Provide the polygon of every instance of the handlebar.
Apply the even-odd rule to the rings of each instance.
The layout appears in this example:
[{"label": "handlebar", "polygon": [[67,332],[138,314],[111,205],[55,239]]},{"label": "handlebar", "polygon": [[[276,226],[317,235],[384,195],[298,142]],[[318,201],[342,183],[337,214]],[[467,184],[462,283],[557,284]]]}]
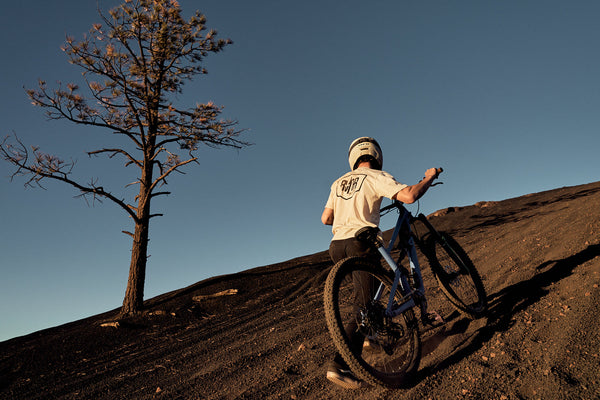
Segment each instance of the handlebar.
[{"label": "handlebar", "polygon": [[394,200],[391,204],[380,209],[380,213],[384,213],[384,212],[392,209],[393,208],[399,208],[403,203],[396,200]]},{"label": "handlebar", "polygon": [[[434,177],[434,179],[437,179],[442,172],[444,171],[442,167],[438,167],[440,168],[435,168],[436,173]],[[429,185],[432,186],[433,186],[437,184],[442,184],[442,182],[438,182],[434,184]],[[418,182],[422,182],[421,181],[426,178],[424,177]]]},{"label": "handlebar", "polygon": [[[383,213],[394,208],[400,209],[403,208],[403,203],[397,200],[393,200],[391,204],[380,209],[380,213]],[[438,167],[440,168],[435,168],[436,172],[436,174],[435,178],[437,179],[439,175],[443,172],[443,167]],[[434,186],[439,185],[444,183],[442,182],[435,182],[437,183],[433,183],[429,186]]]}]

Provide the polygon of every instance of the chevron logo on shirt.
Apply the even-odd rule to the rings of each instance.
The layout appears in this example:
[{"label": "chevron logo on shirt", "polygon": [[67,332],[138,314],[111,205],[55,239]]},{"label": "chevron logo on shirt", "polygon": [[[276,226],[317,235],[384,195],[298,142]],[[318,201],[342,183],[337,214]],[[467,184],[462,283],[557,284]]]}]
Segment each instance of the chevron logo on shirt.
[{"label": "chevron logo on shirt", "polygon": [[337,187],[336,193],[337,197],[340,197],[346,200],[350,199],[360,190],[365,179],[367,175],[361,174],[353,174],[342,178],[339,181]]}]

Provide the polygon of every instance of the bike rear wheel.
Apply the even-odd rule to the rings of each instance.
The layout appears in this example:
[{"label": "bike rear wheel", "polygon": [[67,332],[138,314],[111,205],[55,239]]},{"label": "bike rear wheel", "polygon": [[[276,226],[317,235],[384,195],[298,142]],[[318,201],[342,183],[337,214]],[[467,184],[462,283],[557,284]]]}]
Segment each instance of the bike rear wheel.
[{"label": "bike rear wheel", "polygon": [[[338,262],[329,273],[324,292],[325,315],[328,328],[336,347],[352,371],[359,377],[370,384],[391,387],[399,387],[411,380],[418,367],[420,359],[420,335],[413,310],[409,309],[397,317],[391,318],[384,315],[390,296],[394,276],[391,272],[375,266],[361,257],[352,257]],[[377,301],[372,298],[381,284],[382,294]],[[399,304],[402,300],[398,289],[395,299]],[[368,282],[357,288],[356,281]]]},{"label": "bike rear wheel", "polygon": [[484,316],[488,309],[486,292],[480,276],[472,262],[464,250],[452,237],[445,233],[432,232],[425,240],[426,246],[425,252],[432,270],[442,290],[457,311],[472,319]]}]

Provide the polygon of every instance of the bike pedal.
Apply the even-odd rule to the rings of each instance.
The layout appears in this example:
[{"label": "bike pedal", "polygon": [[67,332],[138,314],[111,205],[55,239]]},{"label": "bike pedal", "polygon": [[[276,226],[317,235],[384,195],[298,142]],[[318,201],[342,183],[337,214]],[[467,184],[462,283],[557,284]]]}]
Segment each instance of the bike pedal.
[{"label": "bike pedal", "polygon": [[445,324],[445,321],[441,315],[435,311],[432,311],[423,316],[422,319],[423,324],[428,325],[432,327],[436,327]]},{"label": "bike pedal", "polygon": [[385,351],[382,345],[374,338],[365,338],[365,340],[363,343],[363,350],[369,351],[372,352],[380,352]]}]

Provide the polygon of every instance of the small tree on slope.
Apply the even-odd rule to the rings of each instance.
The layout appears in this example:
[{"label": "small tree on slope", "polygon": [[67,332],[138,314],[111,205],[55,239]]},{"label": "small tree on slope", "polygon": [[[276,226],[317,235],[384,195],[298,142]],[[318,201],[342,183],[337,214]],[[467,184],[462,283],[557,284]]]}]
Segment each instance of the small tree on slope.
[{"label": "small tree on slope", "polygon": [[219,119],[222,108],[210,102],[187,109],[176,108],[170,98],[182,91],[182,85],[196,75],[207,73],[202,64],[207,54],[220,52],[231,40],[216,39],[216,31],[206,31],[205,17],[198,12],[187,21],[182,18],[180,8],[176,0],[125,0],[123,4],[111,10],[108,17],[99,12],[104,24],[94,24],[89,34],[78,43],[68,36],[63,50],[72,64],[82,68],[87,88],[92,97],[85,98],[79,94],[78,85],[72,84],[52,90],[41,80],[38,89],[26,91],[34,105],[44,108],[50,119],[65,119],[80,125],[105,128],[105,132],[127,139],[128,146],[107,144],[104,148],[88,152],[89,155],[103,155],[124,160],[126,167],[137,167],[139,191],[132,204],[118,197],[95,181],[85,184],[73,180],[71,172],[75,164],[42,152],[36,146],[29,149],[16,137],[12,141],[7,137],[0,145],[3,158],[17,167],[12,176],[27,176],[26,186],[42,186],[42,180],[53,179],[67,183],[78,189],[83,197],[90,197],[94,200],[109,199],[123,209],[134,221],[134,233],[125,232],[133,237],[133,242],[127,288],[121,311],[122,316],[134,314],[143,308],[144,287],[150,219],[160,214],[151,214],[151,201],[154,197],[170,193],[158,189],[167,183],[167,177],[187,164],[198,162],[195,153],[200,144],[216,147],[224,146],[240,148],[249,144],[238,139],[241,131],[235,129],[236,121]]}]

